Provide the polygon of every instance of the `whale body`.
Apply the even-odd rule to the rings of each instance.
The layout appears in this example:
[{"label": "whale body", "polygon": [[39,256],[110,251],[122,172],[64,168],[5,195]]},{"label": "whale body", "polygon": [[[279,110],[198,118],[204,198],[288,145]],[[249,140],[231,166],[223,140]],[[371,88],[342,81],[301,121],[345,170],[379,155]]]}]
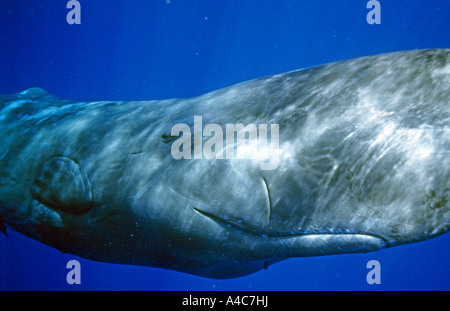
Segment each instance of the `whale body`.
[{"label": "whale body", "polygon": [[[447,232],[450,225],[450,49],[397,52],[342,61],[271,76],[242,83],[192,98],[151,101],[108,101],[86,102],[59,99],[38,88],[0,97],[0,229],[6,233],[6,226],[62,251],[98,261],[159,267],[212,278],[230,278],[248,275],[287,258],[373,251],[401,244],[425,240]],[[268,142],[263,150],[253,144],[265,135],[253,136],[247,124],[261,130],[266,126]],[[232,143],[228,145],[224,135],[229,124],[243,124],[233,135]],[[247,150],[247,157],[220,156],[216,151],[223,150],[231,155],[241,147]],[[213,156],[203,156],[195,150],[199,143],[204,148],[199,151],[214,151]],[[261,163],[276,159],[271,169],[261,169]],[[172,130],[181,124],[182,131]],[[194,124],[201,117],[202,125]]]}]

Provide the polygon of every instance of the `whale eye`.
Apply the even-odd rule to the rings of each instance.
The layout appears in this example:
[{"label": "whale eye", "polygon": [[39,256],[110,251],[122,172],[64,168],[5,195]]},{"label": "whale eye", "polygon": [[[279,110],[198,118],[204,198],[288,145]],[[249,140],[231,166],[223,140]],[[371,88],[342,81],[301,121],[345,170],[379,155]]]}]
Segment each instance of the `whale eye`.
[{"label": "whale eye", "polygon": [[178,138],[178,136],[173,136],[169,134],[163,134],[162,136],[161,134],[162,140],[162,142],[166,144]]},{"label": "whale eye", "polygon": [[56,157],[45,163],[40,171],[37,175],[31,188],[31,192],[34,198],[41,203],[49,207],[63,211],[72,214],[81,214],[86,212],[92,207],[92,197],[91,186],[86,172],[74,161],[65,157]]}]

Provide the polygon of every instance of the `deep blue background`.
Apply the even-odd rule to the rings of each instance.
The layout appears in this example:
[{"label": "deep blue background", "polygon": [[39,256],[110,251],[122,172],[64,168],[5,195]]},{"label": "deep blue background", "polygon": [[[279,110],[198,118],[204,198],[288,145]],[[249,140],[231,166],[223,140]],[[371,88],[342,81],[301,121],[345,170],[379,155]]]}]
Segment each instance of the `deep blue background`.
[{"label": "deep blue background", "polygon": [[[18,92],[34,85],[62,98],[82,100],[138,100],[193,96],[250,79],[339,60],[393,51],[423,48],[450,48],[450,0],[381,0],[381,25],[367,25],[366,18],[366,0],[327,1],[281,0],[170,0],[81,0],[81,25],[67,25],[66,20],[66,0],[0,0],[0,94]],[[450,234],[427,241],[364,254],[292,259],[271,266],[268,270],[235,280],[213,280],[160,269],[99,263],[65,254],[9,230],[9,238],[0,236],[0,289],[7,290],[132,290],[382,290],[450,290]],[[66,261],[75,258],[81,262],[82,284],[69,286],[66,282]],[[366,280],[366,263],[373,258],[381,262],[381,285],[367,285]]]}]

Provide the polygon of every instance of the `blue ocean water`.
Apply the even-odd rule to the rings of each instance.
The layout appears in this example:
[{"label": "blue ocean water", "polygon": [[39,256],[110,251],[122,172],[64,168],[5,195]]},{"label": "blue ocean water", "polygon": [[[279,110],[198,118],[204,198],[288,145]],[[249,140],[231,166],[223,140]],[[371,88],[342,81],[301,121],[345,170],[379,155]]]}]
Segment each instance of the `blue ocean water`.
[{"label": "blue ocean water", "polygon": [[[139,100],[194,96],[250,79],[350,58],[394,51],[427,48],[450,48],[450,0],[381,0],[381,24],[369,25],[366,20],[366,0],[320,1],[288,0],[216,0],[212,1],[168,0],[99,0],[93,1],[81,0],[81,25],[69,25],[66,20],[68,1],[40,0],[0,0],[0,94],[15,93],[36,85],[59,97],[77,100]],[[7,237],[0,235],[0,289],[5,290],[450,290],[450,234],[426,241],[387,249],[373,253],[290,259],[249,276],[230,280],[214,280],[161,269],[95,262],[60,252],[9,229]],[[81,285],[69,285],[66,281],[66,262],[76,258],[81,264]],[[368,285],[366,263],[373,258],[381,263],[381,285]]]}]

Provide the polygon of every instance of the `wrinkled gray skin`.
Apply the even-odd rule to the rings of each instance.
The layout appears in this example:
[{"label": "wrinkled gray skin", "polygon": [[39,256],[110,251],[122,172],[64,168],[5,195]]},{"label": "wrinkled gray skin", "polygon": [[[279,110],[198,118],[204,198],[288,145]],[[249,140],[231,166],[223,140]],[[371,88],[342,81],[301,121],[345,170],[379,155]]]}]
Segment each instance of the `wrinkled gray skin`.
[{"label": "wrinkled gray skin", "polygon": [[[285,258],[373,251],[395,245],[428,239],[448,231],[450,218],[450,50],[427,50],[394,53],[339,62],[250,81],[193,98],[134,102],[80,102],[58,99],[37,88],[0,97],[0,214],[4,223],[22,233],[65,252],[100,261],[166,268],[213,278],[231,278],[253,273]],[[173,124],[186,123],[192,128],[194,115],[203,116],[203,125],[208,124],[279,124],[279,166],[273,170],[261,170],[258,159],[175,160],[170,153],[175,137],[169,137]]]}]

